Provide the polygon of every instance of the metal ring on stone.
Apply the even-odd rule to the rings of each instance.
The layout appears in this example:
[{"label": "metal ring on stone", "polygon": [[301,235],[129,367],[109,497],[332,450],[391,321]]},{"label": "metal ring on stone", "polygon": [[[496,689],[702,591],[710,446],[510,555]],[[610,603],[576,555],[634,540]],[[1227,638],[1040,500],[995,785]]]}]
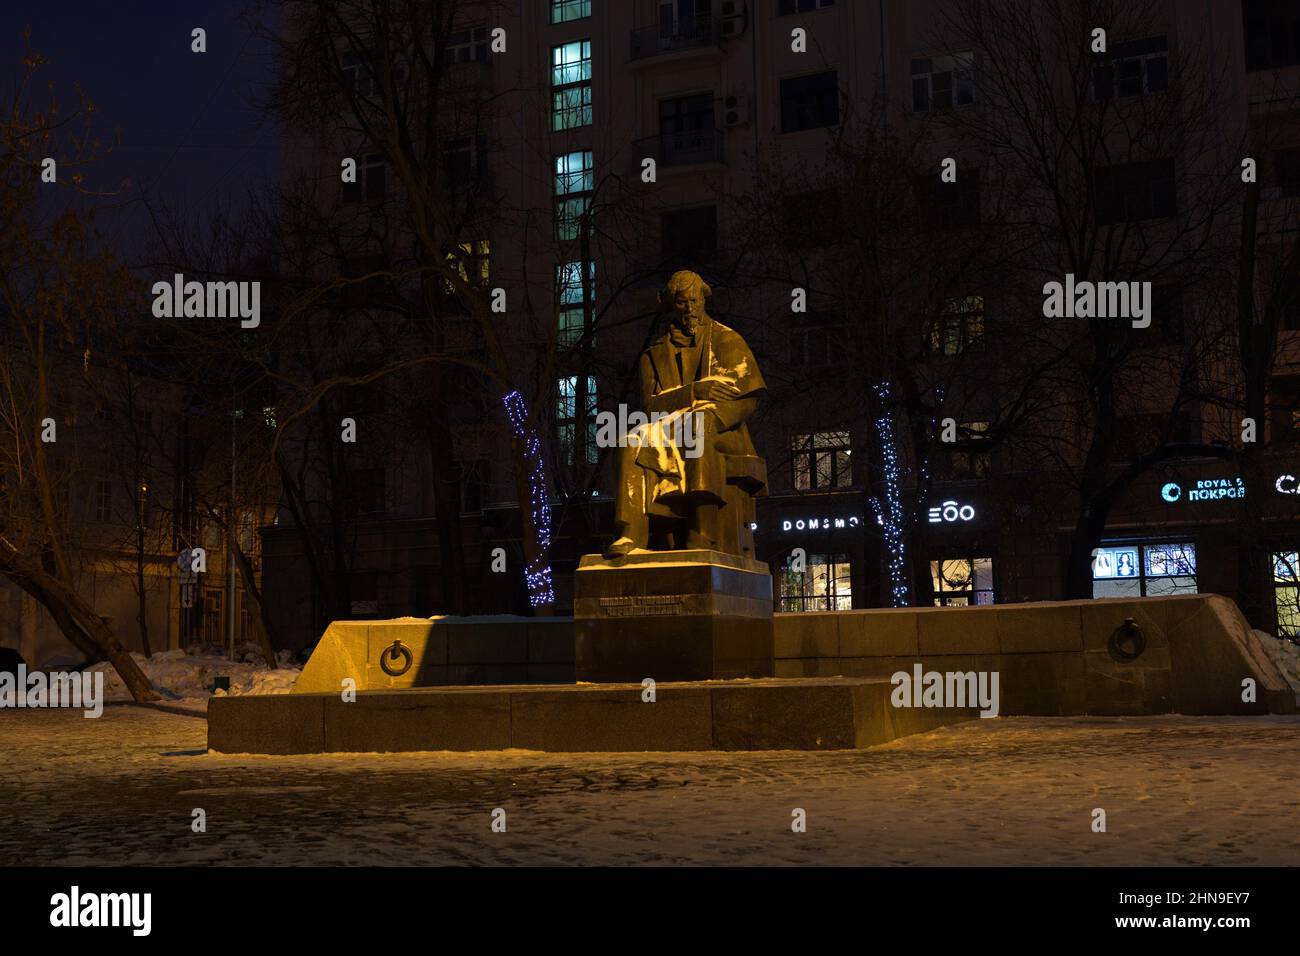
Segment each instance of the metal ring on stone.
[{"label": "metal ring on stone", "polygon": [[[1145,637],[1140,627],[1133,618],[1126,618],[1124,622],[1113,632],[1107,642],[1108,650],[1113,658],[1118,661],[1124,662],[1136,660],[1144,652],[1146,645]],[[1131,645],[1131,651],[1124,645]]]},{"label": "metal ring on stone", "polygon": [[[380,654],[380,666],[387,675],[395,677],[403,675],[411,666],[413,658],[410,650],[403,645],[399,639],[395,639],[392,645]],[[395,668],[390,666],[389,660],[395,660],[400,656],[404,658],[400,667]]]}]

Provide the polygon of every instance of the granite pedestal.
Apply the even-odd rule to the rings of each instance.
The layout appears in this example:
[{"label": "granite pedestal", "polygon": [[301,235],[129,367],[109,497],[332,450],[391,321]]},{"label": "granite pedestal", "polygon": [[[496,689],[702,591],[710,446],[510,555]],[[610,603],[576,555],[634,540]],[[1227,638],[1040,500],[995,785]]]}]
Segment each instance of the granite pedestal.
[{"label": "granite pedestal", "polygon": [[774,675],[772,580],[766,563],[706,549],[662,552],[640,551],[613,560],[597,555],[584,555],[575,576],[576,679],[581,682],[680,681],[770,677]]}]

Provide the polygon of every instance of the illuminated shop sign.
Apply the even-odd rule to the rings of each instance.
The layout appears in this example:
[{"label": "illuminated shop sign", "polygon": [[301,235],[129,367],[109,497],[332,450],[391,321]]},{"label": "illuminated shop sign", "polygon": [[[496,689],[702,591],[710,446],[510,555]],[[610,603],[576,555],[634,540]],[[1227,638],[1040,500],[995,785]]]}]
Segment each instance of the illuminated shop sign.
[{"label": "illuminated shop sign", "polygon": [[813,518],[785,519],[781,522],[781,529],[786,532],[794,530],[830,530],[848,528],[856,528],[860,526],[861,520],[860,516],[830,517]]},{"label": "illuminated shop sign", "polygon": [[930,508],[928,514],[930,523],[946,523],[971,521],[975,516],[975,508],[969,504],[959,504],[958,502],[949,500]]},{"label": "illuminated shop sign", "polygon": [[1175,503],[1181,500],[1196,502],[1244,498],[1246,491],[1243,480],[1240,476],[1233,478],[1215,478],[1198,480],[1194,485],[1185,488],[1177,482],[1168,482],[1163,485],[1160,491],[1161,498],[1168,503]]},{"label": "illuminated shop sign", "polygon": [[[1243,479],[1239,476],[1234,478],[1219,478],[1198,480],[1194,486],[1184,486],[1176,482],[1167,482],[1160,488],[1160,496],[1166,503],[1174,503],[1184,500],[1191,502],[1244,498],[1246,491]],[[1287,495],[1300,495],[1300,477],[1290,473],[1282,473],[1275,478],[1274,487],[1277,493]]]}]

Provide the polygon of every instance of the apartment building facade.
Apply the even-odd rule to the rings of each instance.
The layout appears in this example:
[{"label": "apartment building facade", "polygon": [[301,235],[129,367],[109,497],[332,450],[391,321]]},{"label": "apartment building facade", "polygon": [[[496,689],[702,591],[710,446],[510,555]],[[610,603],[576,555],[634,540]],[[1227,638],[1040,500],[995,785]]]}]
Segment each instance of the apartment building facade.
[{"label": "apartment building facade", "polygon": [[[752,268],[755,222],[743,201],[785,189],[783,174],[817,170],[854,129],[905,129],[939,115],[972,115],[988,102],[982,86],[995,67],[990,50],[962,46],[958,3],[877,0],[523,0],[466,10],[448,53],[494,102],[448,149],[448,170],[490,186],[498,220],[462,241],[483,261],[483,280],[530,308],[506,313],[523,381],[539,404],[556,520],[551,556],[560,614],[571,606],[571,575],[581,554],[599,549],[611,530],[612,455],[595,444],[595,415],[624,403],[636,406],[633,363],[661,318],[654,295],[672,269],[695,268],[715,287],[711,311],[746,335],[772,389],[751,428],[769,467],[769,494],[758,502],[756,546],[775,571],[779,611],[866,607],[891,603],[890,552],[871,501],[888,480],[875,375],[842,348],[848,317],[831,296],[800,312],[791,308],[792,284]],[[915,513],[908,536],[919,599],[953,605],[1058,598],[1065,594],[1069,545],[1081,506],[1069,474],[1086,454],[1069,440],[1048,454],[1042,439],[997,441],[998,396],[965,388],[942,404],[960,439],[936,442],[924,462],[903,450],[898,478]],[[1289,131],[1300,83],[1300,26],[1288,3],[1205,4],[1153,3],[1140,33],[1113,36],[1106,52],[1080,51],[1093,101],[1159,104],[1177,99],[1170,77],[1197,55],[1227,157],[1234,135],[1260,143],[1261,237],[1285,247],[1300,143]],[[1227,456],[1164,457],[1128,483],[1113,503],[1093,569],[1097,596],[1237,589],[1238,468]],[[436,538],[427,464],[368,461],[369,505],[358,514],[351,609],[356,616],[427,615],[446,611],[442,548]],[[468,611],[524,613],[518,500],[507,422],[490,395],[457,420],[449,453],[459,464]],[[1300,547],[1300,527],[1293,510],[1300,457],[1292,453],[1300,313],[1290,305],[1282,313],[1267,422],[1258,423],[1272,488],[1262,509],[1280,602],[1294,604],[1296,580],[1287,565]],[[895,318],[916,362],[941,368],[980,348],[993,355],[1018,348],[997,330],[1039,293],[1037,286],[1012,294],[994,282],[944,299],[936,314]],[[1206,156],[1202,145],[1088,172],[1104,197],[1090,207],[1103,224],[1186,220],[1197,203],[1173,182]],[[296,645],[315,640],[303,614],[307,584],[298,538],[284,522],[263,532],[269,598]],[[1191,400],[1174,415],[1162,405],[1160,427],[1175,419],[1185,444],[1232,444],[1242,425],[1227,409]],[[1200,334],[1180,317],[1211,306],[1162,294],[1156,328],[1166,358],[1148,368],[1175,369]],[[939,129],[922,157],[935,176],[949,154],[979,163],[978,148],[955,133],[959,126]],[[964,193],[937,213],[944,223],[979,232],[981,196]],[[1134,437],[1154,415],[1136,404],[1124,408],[1119,437]],[[1113,470],[1122,472],[1143,456],[1142,443],[1117,440]],[[338,161],[328,149],[301,150],[293,168],[330,168]],[[818,207],[790,202],[796,227],[817,231]],[[367,175],[382,196],[384,165],[377,158]],[[475,331],[464,328],[458,346],[473,351]],[[500,547],[513,573],[492,570]]]}]

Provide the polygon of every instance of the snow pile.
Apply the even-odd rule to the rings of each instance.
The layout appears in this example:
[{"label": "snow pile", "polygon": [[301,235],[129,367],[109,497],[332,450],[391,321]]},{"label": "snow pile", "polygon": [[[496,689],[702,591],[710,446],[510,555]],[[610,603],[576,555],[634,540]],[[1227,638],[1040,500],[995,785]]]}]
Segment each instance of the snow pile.
[{"label": "snow pile", "polygon": [[1287,639],[1275,637],[1263,631],[1255,630],[1256,634],[1268,655],[1299,695],[1300,693],[1300,646]]},{"label": "snow pile", "polygon": [[[289,692],[300,673],[300,668],[288,663],[291,655],[285,651],[279,652],[279,669],[271,670],[261,660],[260,655],[248,654],[246,645],[239,656],[246,659],[233,662],[214,650],[190,655],[182,648],[155,653],[150,659],[133,652],[132,657],[165,700],[205,700],[213,695],[213,678],[220,676],[229,677],[229,692],[219,691],[219,695],[276,694]],[[105,672],[105,699],[111,701],[132,700],[131,695],[110,662],[100,662],[87,670]]]}]

